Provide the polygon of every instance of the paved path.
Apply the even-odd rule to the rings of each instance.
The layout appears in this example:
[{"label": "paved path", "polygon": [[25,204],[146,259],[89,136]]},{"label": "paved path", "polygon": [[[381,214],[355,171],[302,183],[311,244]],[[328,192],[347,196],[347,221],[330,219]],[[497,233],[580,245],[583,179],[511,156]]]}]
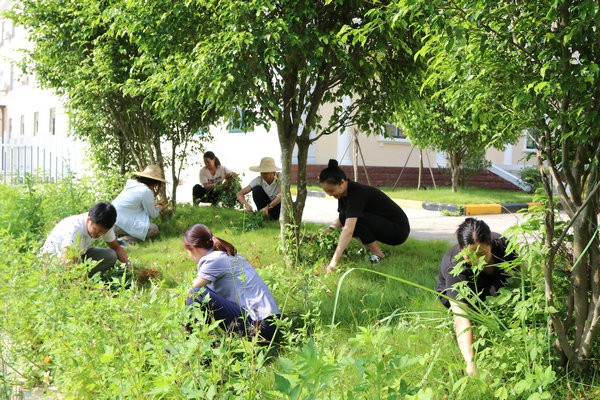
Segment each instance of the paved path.
[{"label": "paved path", "polygon": [[[403,208],[408,217],[411,227],[410,237],[421,240],[453,240],[455,232],[458,226],[466,217],[464,216],[444,216],[438,211],[430,211],[421,209]],[[334,221],[337,217],[337,200],[333,199],[309,196],[307,198],[303,216],[303,221],[321,224],[328,224]],[[487,214],[477,218],[483,219],[490,227],[495,232],[502,233],[510,226],[523,219],[522,214]]]}]

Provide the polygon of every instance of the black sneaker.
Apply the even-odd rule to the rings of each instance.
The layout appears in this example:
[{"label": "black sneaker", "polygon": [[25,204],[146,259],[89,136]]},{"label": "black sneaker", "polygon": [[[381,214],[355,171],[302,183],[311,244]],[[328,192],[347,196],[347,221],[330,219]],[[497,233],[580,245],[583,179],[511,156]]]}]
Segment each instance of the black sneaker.
[{"label": "black sneaker", "polygon": [[374,254],[373,253],[370,257],[369,261],[370,261],[372,265],[374,265],[379,264],[382,259],[382,257],[380,257]]}]

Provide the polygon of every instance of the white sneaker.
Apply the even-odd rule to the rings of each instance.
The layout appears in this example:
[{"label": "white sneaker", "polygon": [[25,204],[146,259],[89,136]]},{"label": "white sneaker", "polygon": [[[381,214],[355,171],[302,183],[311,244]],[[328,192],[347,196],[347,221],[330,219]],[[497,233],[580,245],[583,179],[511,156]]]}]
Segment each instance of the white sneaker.
[{"label": "white sneaker", "polygon": [[379,264],[382,259],[382,257],[380,257],[374,254],[373,253],[370,257],[369,261],[370,261],[372,265]]}]

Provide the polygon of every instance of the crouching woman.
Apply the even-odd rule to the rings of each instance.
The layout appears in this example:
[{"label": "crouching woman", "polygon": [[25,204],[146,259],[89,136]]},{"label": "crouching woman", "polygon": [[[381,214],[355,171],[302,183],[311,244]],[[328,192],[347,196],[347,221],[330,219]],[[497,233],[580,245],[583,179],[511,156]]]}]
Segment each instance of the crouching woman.
[{"label": "crouching woman", "polygon": [[271,340],[276,330],[275,319],[279,318],[279,311],[274,298],[266,284],[249,262],[237,252],[233,245],[222,239],[213,236],[211,232],[205,225],[195,224],[186,231],[183,238],[183,245],[192,260],[197,263],[197,276],[193,282],[193,287],[188,296],[186,303],[191,307],[200,307],[210,312],[216,320],[220,321],[225,329],[231,329],[238,333],[246,335],[253,333],[259,334],[264,340]]}]

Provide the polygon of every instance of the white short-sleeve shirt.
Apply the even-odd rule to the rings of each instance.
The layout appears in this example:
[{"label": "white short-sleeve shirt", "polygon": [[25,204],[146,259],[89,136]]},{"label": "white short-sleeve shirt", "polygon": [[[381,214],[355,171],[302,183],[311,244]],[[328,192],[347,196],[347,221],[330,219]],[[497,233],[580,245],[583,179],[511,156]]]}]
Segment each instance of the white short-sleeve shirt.
[{"label": "white short-sleeve shirt", "polygon": [[231,174],[233,172],[226,167],[221,164],[216,170],[214,174],[211,174],[207,167],[201,168],[200,173],[200,182],[202,185],[209,184],[217,184],[224,180],[226,176]]},{"label": "white short-sleeve shirt", "polygon": [[261,177],[263,176],[258,176],[252,180],[249,184],[250,188],[254,188],[256,186],[262,186],[265,192],[269,197],[270,200],[273,200],[281,192],[281,188],[280,183],[278,176],[276,176],[274,180],[269,184]]},{"label": "white short-sleeve shirt", "polygon": [[[88,250],[96,239],[92,238],[89,234],[87,228],[87,223],[88,213],[68,217],[60,221],[53,229],[46,240],[40,251],[42,254],[53,254],[61,257],[63,248],[70,248],[80,256]],[[111,227],[101,238],[107,243],[115,240],[116,237]]]}]

